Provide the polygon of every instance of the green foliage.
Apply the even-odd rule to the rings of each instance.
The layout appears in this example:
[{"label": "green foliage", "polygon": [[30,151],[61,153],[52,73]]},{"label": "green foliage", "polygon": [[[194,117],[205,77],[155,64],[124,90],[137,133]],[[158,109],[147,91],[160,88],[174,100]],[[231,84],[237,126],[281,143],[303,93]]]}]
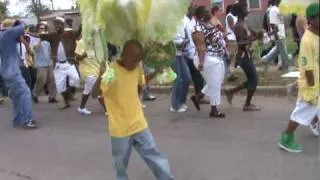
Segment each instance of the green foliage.
[{"label": "green foliage", "polygon": [[7,14],[8,10],[8,1],[3,1],[5,2],[1,1],[0,2],[0,21],[4,19]]}]

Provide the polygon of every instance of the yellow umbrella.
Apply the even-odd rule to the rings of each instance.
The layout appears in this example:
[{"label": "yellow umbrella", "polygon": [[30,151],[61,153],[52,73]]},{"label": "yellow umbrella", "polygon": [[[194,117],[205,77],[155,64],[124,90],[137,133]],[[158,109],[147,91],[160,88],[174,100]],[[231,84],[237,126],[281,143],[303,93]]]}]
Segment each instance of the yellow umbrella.
[{"label": "yellow umbrella", "polygon": [[301,15],[305,16],[307,6],[312,3],[317,2],[319,1],[317,0],[282,0],[281,4],[280,5],[280,10],[283,14],[288,15],[289,15],[294,13],[298,15]]}]

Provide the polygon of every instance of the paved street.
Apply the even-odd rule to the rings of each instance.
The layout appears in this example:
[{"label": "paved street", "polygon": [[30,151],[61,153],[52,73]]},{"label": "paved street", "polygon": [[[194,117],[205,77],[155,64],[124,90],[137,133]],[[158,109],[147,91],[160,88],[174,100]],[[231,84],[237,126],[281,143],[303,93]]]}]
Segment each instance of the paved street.
[{"label": "paved street", "polygon": [[[290,101],[286,98],[266,97],[256,97],[255,102],[263,108],[263,112],[243,113],[240,107],[245,98],[241,96],[235,98],[234,106],[229,106],[224,102],[221,109],[228,114],[226,119],[208,119],[209,108],[205,106],[199,114],[190,104],[190,112],[183,114],[173,114],[168,112],[169,97],[165,95],[159,95],[158,101],[147,103],[146,114],[159,149],[168,156],[177,180],[319,180],[320,175],[319,152],[319,141],[311,135],[308,128],[300,128],[297,134],[299,141],[303,143],[305,152],[299,155],[285,153],[277,148],[277,144],[281,131],[285,128],[290,112],[294,105],[294,101]],[[80,116],[76,111],[77,102],[73,102],[73,107],[67,111],[59,111],[57,105],[48,105],[43,98],[41,103],[35,106],[36,120],[41,123],[41,128],[34,131],[28,131],[11,128],[11,108],[10,104],[0,105],[0,180],[115,180],[108,136],[106,130],[106,120],[97,102],[90,100],[88,108],[95,111],[91,117]],[[130,180],[154,180],[152,174],[137,154],[133,153],[129,167]]]}]

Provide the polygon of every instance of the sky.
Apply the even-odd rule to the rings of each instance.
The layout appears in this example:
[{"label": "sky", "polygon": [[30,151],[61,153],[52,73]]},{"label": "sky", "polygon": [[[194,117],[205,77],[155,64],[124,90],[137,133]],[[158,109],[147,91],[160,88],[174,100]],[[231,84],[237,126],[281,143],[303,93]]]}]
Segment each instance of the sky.
[{"label": "sky", "polygon": [[[10,15],[24,15],[25,13],[25,9],[28,4],[29,1],[30,3],[30,0],[9,0],[9,11]],[[54,4],[54,8],[57,9],[70,9],[73,4],[74,0],[53,0]],[[51,7],[51,5],[50,0],[41,0],[42,4],[43,4],[47,5]],[[2,0],[0,0],[0,1],[4,1]]]}]

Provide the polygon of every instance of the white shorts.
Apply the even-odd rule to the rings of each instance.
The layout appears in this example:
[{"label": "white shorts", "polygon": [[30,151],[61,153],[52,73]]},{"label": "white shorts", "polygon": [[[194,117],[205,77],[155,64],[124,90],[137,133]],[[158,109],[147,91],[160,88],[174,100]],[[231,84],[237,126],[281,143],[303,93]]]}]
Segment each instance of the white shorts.
[{"label": "white shorts", "polygon": [[85,81],[83,94],[85,95],[89,95],[91,93],[94,86],[98,78],[97,76],[88,76]]},{"label": "white shorts", "polygon": [[65,92],[67,89],[67,77],[69,80],[69,86],[74,87],[79,87],[80,83],[80,79],[79,74],[76,69],[75,65],[72,65],[67,62],[65,63],[57,63],[55,68],[54,73],[55,81],[58,94],[59,93]]},{"label": "white shorts", "polygon": [[320,107],[310,105],[310,104],[302,100],[298,100],[295,108],[291,115],[291,120],[300,124],[300,125],[309,126],[317,116],[320,121]]}]

